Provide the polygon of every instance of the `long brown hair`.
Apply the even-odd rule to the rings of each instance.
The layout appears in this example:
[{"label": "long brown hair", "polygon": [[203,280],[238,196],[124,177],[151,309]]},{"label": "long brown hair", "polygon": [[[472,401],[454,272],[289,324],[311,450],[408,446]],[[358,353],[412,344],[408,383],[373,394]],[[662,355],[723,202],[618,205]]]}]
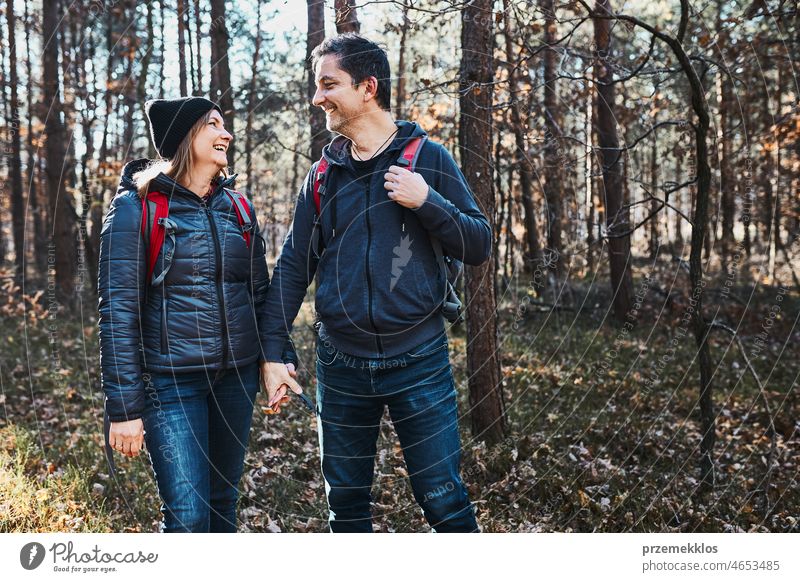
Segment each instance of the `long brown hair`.
[{"label": "long brown hair", "polygon": [[[189,131],[178,147],[174,156],[170,159],[159,159],[155,160],[142,170],[132,175],[137,188],[138,195],[142,198],[149,192],[150,182],[162,172],[177,182],[181,180],[190,172],[194,165],[191,145],[194,138],[199,132],[210,120],[212,109],[199,119]],[[224,178],[228,176],[227,172],[224,168],[220,170],[219,177]]]}]

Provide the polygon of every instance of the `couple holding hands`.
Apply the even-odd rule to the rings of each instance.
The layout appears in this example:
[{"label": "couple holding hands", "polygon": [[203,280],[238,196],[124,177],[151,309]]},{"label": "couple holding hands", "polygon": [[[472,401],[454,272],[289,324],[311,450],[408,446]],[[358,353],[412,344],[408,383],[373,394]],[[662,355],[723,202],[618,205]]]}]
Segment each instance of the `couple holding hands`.
[{"label": "couple holding hands", "polygon": [[[459,474],[460,450],[456,390],[450,366],[445,321],[450,300],[446,263],[480,264],[490,256],[491,231],[453,157],[413,122],[394,120],[390,112],[391,74],[386,52],[358,34],[343,34],[325,40],[311,54],[317,88],[312,103],[325,111],[327,128],[335,135],[308,173],[298,195],[292,222],[270,282],[265,245],[251,201],[233,190],[235,176],[227,175],[227,149],[232,139],[218,105],[202,97],[149,101],[145,107],[158,160],[138,159],[127,164],[102,227],[98,289],[102,379],[108,424],[107,445],[131,458],[146,448],[162,499],[163,532],[236,532],[236,507],[254,404],[262,388],[274,413],[293,396],[302,397],[318,416],[318,438],[331,532],[371,532],[370,495],[380,423],[386,406],[401,444],[414,495],[431,527],[438,532],[479,532],[473,508]],[[316,405],[311,404],[296,380],[297,359],[289,335],[307,290],[316,277]]]}]

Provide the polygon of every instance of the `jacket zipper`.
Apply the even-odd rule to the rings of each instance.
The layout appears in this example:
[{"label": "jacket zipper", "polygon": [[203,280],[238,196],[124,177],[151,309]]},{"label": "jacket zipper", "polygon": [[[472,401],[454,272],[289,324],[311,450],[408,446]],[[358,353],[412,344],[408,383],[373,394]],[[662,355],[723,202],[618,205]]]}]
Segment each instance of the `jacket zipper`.
[{"label": "jacket zipper", "polygon": [[383,357],[383,348],[380,336],[379,336],[373,313],[373,299],[372,280],[370,272],[371,229],[369,217],[369,201],[370,189],[368,183],[366,191],[365,201],[365,212],[367,231],[366,273],[366,277],[368,290],[368,309],[370,321],[376,335],[376,340],[378,349],[379,357]]},{"label": "jacket zipper", "polygon": [[[228,334],[227,323],[224,301],[224,296],[222,282],[222,273],[221,250],[211,210],[206,202],[202,202],[209,221],[216,254],[215,267],[216,267],[215,278],[216,287],[218,298],[219,310],[222,334],[222,365],[221,369],[227,369],[228,351],[228,343],[227,338]],[[208,199],[213,198],[213,194]]]},{"label": "jacket zipper", "polygon": [[166,287],[166,283],[162,281],[162,298],[161,321],[161,353],[166,355],[168,342],[167,339],[167,306]]}]

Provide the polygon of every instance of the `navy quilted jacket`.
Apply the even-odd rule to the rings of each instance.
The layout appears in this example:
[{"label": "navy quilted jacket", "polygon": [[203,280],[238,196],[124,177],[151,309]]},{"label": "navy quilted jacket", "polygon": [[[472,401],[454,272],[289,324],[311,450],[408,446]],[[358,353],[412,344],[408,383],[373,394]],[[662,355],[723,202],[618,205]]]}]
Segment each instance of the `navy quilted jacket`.
[{"label": "navy quilted jacket", "polygon": [[[165,262],[165,254],[174,245],[166,240],[154,268],[156,273],[169,268],[162,284],[146,286],[146,248],[141,234],[142,204],[132,177],[149,163],[148,159],[139,159],[126,164],[116,195],[104,220],[101,235],[98,282],[101,371],[108,416],[113,423],[142,417],[146,398],[143,373],[217,371],[262,360],[265,300],[269,284],[264,241],[255,222],[249,249],[244,239],[232,202],[222,189],[232,187],[234,176],[219,182],[207,202],[162,173],[151,183],[151,189],[160,191],[170,196],[169,217],[176,225],[174,251],[171,264]],[[290,340],[283,354],[284,361],[297,362]]]}]

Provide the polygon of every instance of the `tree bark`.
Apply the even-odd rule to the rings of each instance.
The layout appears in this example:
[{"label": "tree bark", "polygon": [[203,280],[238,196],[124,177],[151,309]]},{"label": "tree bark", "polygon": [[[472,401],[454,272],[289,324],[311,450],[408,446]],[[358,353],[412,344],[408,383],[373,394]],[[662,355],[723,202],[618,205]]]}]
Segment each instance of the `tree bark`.
[{"label": "tree bark", "polygon": [[[492,144],[493,52],[494,42],[492,0],[474,0],[462,8],[461,50],[459,148],[462,168],[476,198],[477,203],[487,217],[494,233],[495,205],[492,177]],[[467,338],[467,363],[470,399],[472,431],[475,438],[486,440],[490,445],[499,442],[505,434],[505,425],[501,375],[497,354],[497,321],[495,283],[496,264],[492,255],[482,266],[466,268]]]},{"label": "tree bark", "polygon": [[[507,63],[509,90],[511,102],[511,117],[516,149],[515,150],[516,165],[519,171],[521,194],[521,200],[524,212],[525,239],[526,247],[523,256],[526,271],[530,273],[534,272],[534,265],[542,259],[533,199],[533,185],[534,179],[532,162],[529,158],[525,137],[525,129],[522,114],[523,102],[519,92],[516,73],[515,57],[512,46],[513,33],[510,22],[510,15],[509,0],[504,0],[504,30],[505,50]],[[538,277],[533,281],[537,294],[541,294],[543,279]]]},{"label": "tree bark", "polygon": [[[630,230],[629,213],[624,207],[624,199],[622,168],[614,106],[615,100],[615,88],[612,68],[606,64],[611,54],[610,41],[610,20],[599,18],[594,20],[595,43],[597,52],[595,63],[595,77],[597,84],[597,97],[595,107],[597,114],[596,128],[599,154],[603,169],[603,187],[604,203],[609,234],[608,245],[611,286],[615,319],[621,323],[625,321],[632,304],[633,288],[630,266],[630,236],[614,236]],[[613,11],[609,0],[597,0],[596,7],[597,12],[610,15]]]},{"label": "tree bark", "polygon": [[23,194],[21,160],[21,143],[20,134],[21,122],[19,112],[17,62],[15,31],[15,18],[13,8],[13,0],[7,0],[6,7],[6,18],[8,26],[9,67],[10,97],[10,111],[9,128],[11,135],[11,154],[10,158],[11,182],[11,204],[14,250],[15,255],[14,264],[16,282],[20,283],[24,277],[25,255],[24,243],[25,211],[23,200]]},{"label": "tree bark", "polygon": [[311,134],[310,151],[311,161],[315,162],[321,158],[322,150],[328,139],[329,135],[326,128],[325,117],[322,109],[312,104],[312,100],[316,90],[314,72],[311,66],[311,53],[315,47],[322,43],[325,37],[325,22],[324,13],[325,5],[324,0],[307,0],[307,13],[308,21],[306,45],[306,64],[308,72],[307,92],[309,111],[309,122]]},{"label": "tree bark", "polygon": [[545,133],[544,156],[544,195],[547,206],[547,243],[549,248],[547,260],[556,282],[561,280],[564,269],[564,257],[562,239],[562,221],[564,193],[561,187],[562,180],[561,163],[559,153],[561,135],[557,88],[557,54],[554,48],[557,38],[557,25],[554,8],[554,0],[540,0],[540,5],[544,15],[544,43],[548,48],[543,51],[543,70],[544,92],[543,109]]},{"label": "tree bark", "polygon": [[[218,102],[221,107],[226,126],[229,132],[235,135],[235,112],[228,53],[229,53],[229,34],[227,29],[224,0],[211,0],[211,49],[212,71],[212,83],[216,83],[211,87],[212,99]],[[228,152],[228,161],[231,168],[235,166],[236,152],[236,139],[231,142]]]},{"label": "tree bark", "polygon": [[147,17],[146,15],[147,46],[141,61],[141,67],[136,88],[137,99],[142,113],[142,119],[146,119],[144,104],[148,97],[147,92],[147,79],[154,46],[153,8],[151,3],[146,3]]},{"label": "tree bark", "polygon": [[357,15],[356,0],[335,0],[334,4],[335,10],[335,21],[337,33],[360,33],[360,23]]},{"label": "tree bark", "polygon": [[247,177],[246,185],[248,194],[252,196],[254,192],[253,185],[254,187],[252,160],[252,151],[253,147],[252,142],[253,128],[256,103],[256,85],[258,77],[258,68],[260,57],[262,37],[261,30],[261,22],[262,0],[256,0],[257,6],[254,34],[254,49],[251,67],[252,71],[252,75],[250,80],[248,93],[247,116],[245,140],[245,165]]},{"label": "tree bark", "polygon": [[195,32],[195,47],[197,58],[197,82],[196,95],[201,96],[204,94],[203,83],[203,73],[201,53],[201,19],[200,0],[194,0]]},{"label": "tree bark", "polygon": [[186,9],[185,4],[185,0],[177,0],[177,7],[176,11],[177,21],[178,56],[179,70],[179,90],[181,96],[188,96],[187,81],[187,74],[185,42],[185,24],[186,20],[185,15]]},{"label": "tree bark", "polygon": [[397,75],[397,82],[395,100],[395,114],[398,119],[404,119],[404,108],[406,97],[406,55],[408,31],[410,25],[409,16],[409,0],[403,0],[403,4],[402,21],[400,31],[400,38]]},{"label": "tree bark", "polygon": [[29,13],[28,0],[24,1],[24,10],[26,57],[26,69],[27,77],[26,88],[27,126],[26,147],[28,199],[33,220],[33,238],[34,260],[38,274],[44,276],[47,266],[47,236],[45,230],[46,217],[45,212],[45,204],[40,199],[43,191],[38,187],[39,177],[36,170],[37,160],[33,140],[34,105],[33,100],[33,65],[31,57],[30,38],[33,23]]},{"label": "tree bark", "polygon": [[55,272],[55,293],[58,301],[71,303],[74,297],[77,259],[75,226],[76,217],[71,197],[66,187],[64,176],[67,140],[64,124],[62,120],[63,108],[59,91],[60,70],[58,65],[59,59],[58,27],[63,15],[62,6],[60,0],[45,0],[43,8],[43,24],[42,31],[44,40],[43,55],[43,104],[47,113],[45,124],[46,150],[46,168],[49,210],[48,214],[52,236],[48,253],[48,262],[52,262]]}]

